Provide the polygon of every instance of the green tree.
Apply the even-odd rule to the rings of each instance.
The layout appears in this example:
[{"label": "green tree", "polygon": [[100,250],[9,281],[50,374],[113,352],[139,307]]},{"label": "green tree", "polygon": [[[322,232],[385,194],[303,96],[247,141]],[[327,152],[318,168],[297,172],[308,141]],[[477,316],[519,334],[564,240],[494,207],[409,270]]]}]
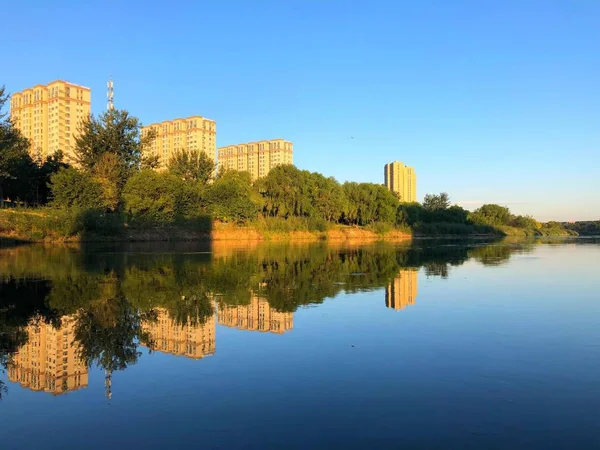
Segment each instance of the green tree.
[{"label": "green tree", "polygon": [[150,131],[142,136],[140,133],[141,125],[138,118],[131,116],[126,110],[111,110],[102,114],[97,118],[91,116],[80,126],[80,134],[76,139],[75,153],[77,161],[85,171],[93,172],[105,154],[112,154],[116,156],[116,160],[119,167],[119,177],[116,188],[119,193],[129,177],[140,170],[145,162],[144,153],[155,137],[155,133]]},{"label": "green tree", "polygon": [[331,222],[336,222],[340,220],[347,205],[347,201],[341,185],[332,177],[327,178],[318,173],[312,173],[310,177],[311,189],[310,195],[312,204],[315,210],[317,216]]},{"label": "green tree", "polygon": [[390,191],[384,186],[371,183],[363,183],[347,182],[342,186],[347,200],[346,209],[343,216],[343,220],[348,224],[360,225],[363,226],[378,222],[393,224],[396,220],[397,209],[399,203],[398,199],[394,193]]},{"label": "green tree", "polygon": [[398,207],[396,217],[396,225],[401,226],[406,226],[411,227],[420,221],[423,214],[423,207],[418,203],[414,202],[410,203],[401,202]]},{"label": "green tree", "polygon": [[34,201],[38,204],[46,204],[50,200],[51,194],[51,190],[50,185],[52,176],[57,173],[62,169],[68,168],[68,165],[64,161],[63,152],[59,151],[48,157],[42,162],[38,162],[34,170],[34,175],[32,178],[32,187],[35,191],[35,196]]},{"label": "green tree", "polygon": [[103,190],[101,184],[92,177],[89,173],[81,172],[73,168],[63,168],[51,176],[51,189],[53,197],[52,205],[58,207],[89,209],[103,209],[107,206],[102,202],[103,194]]},{"label": "green tree", "polygon": [[[160,159],[158,155],[155,155],[144,153],[141,161],[140,170],[146,170],[159,169],[161,165]],[[155,136],[154,133],[150,135],[154,140]]]},{"label": "green tree", "polygon": [[304,217],[310,216],[313,211],[310,194],[310,172],[306,171],[301,171],[292,165],[282,165],[274,168],[269,172],[267,176],[257,181],[256,187],[263,199],[263,212],[264,216],[281,217],[286,218],[291,216]]},{"label": "green tree", "polygon": [[541,228],[541,224],[531,216],[524,216],[520,215],[512,218],[510,224],[512,226],[518,228],[534,230]]},{"label": "green tree", "polygon": [[376,203],[375,216],[374,221],[377,222],[392,224],[395,222],[396,214],[399,201],[395,194],[384,186],[380,185],[374,185]]},{"label": "green tree", "polygon": [[432,211],[436,211],[443,210],[447,209],[450,205],[450,200],[448,194],[443,192],[438,195],[432,194],[427,194],[424,199],[423,206],[425,210]]},{"label": "green tree", "polygon": [[[23,136],[10,119],[6,117],[6,113],[2,112],[5,104],[8,100],[8,95],[3,85],[0,89],[0,207],[4,205],[4,199],[6,194],[5,190],[9,189],[9,184],[23,178],[23,170],[29,170],[32,164],[32,161],[28,151],[30,145],[28,140]],[[15,196],[14,188],[10,195]]]},{"label": "green tree", "polygon": [[174,175],[167,173],[161,173],[149,170],[144,170],[132,176],[124,187],[122,195],[125,211],[135,219],[149,223],[164,224],[175,221],[178,215],[178,201],[182,188],[182,181]]},{"label": "green tree", "polygon": [[121,181],[124,177],[124,169],[117,156],[112,153],[104,153],[98,160],[91,172],[95,180],[102,186],[102,202],[108,211],[116,211],[120,202],[120,195],[119,186]]},{"label": "green tree", "polygon": [[33,159],[27,149],[23,149],[17,154],[16,158],[12,159],[10,166],[11,178],[5,184],[4,195],[9,197],[13,200],[17,200],[26,203],[31,203],[36,201],[36,181],[39,171],[39,167]]},{"label": "green tree", "polygon": [[0,86],[0,121],[4,120],[4,119],[7,115],[7,113],[3,113],[2,111],[9,97],[6,91],[5,85],[1,85],[3,86]]},{"label": "green tree", "polygon": [[169,171],[175,175],[186,181],[198,181],[206,185],[213,176],[215,169],[215,162],[204,152],[193,150],[182,150],[174,153],[169,161],[168,166]]},{"label": "green tree", "polygon": [[250,175],[248,172],[228,171],[220,178],[206,188],[204,195],[208,211],[214,219],[225,221],[232,221],[243,222],[255,218],[259,209],[259,199],[253,189]]},{"label": "green tree", "polygon": [[509,225],[512,219],[512,215],[509,209],[495,204],[485,204],[473,212],[470,216],[471,220],[475,223],[480,223],[493,226],[504,225]]}]

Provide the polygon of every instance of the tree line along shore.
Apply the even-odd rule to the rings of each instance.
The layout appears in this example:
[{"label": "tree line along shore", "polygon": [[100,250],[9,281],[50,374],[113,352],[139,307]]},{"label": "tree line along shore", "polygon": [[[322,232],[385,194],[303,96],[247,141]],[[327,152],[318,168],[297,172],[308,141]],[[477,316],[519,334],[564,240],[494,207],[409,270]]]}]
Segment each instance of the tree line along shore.
[{"label": "tree line along shore", "polygon": [[[148,157],[144,150],[155,136],[151,133],[141,137],[139,120],[124,110],[111,110],[96,117],[92,116],[82,124],[74,150],[76,165],[66,164],[61,151],[44,159],[32,157],[28,142],[5,114],[0,121],[0,236],[33,241],[46,240],[148,240],[201,239],[354,238],[394,238],[414,236],[507,236],[575,235],[579,230],[558,222],[542,223],[529,216],[513,215],[507,207],[489,204],[471,212],[451,203],[448,194],[427,194],[422,203],[405,203],[383,185],[373,183],[339,182],[333,178],[287,165],[275,167],[266,176],[255,181],[245,172],[218,170],[213,160],[203,152],[177,151],[160,170],[158,157]],[[0,91],[0,111],[7,98],[2,87]]]}]

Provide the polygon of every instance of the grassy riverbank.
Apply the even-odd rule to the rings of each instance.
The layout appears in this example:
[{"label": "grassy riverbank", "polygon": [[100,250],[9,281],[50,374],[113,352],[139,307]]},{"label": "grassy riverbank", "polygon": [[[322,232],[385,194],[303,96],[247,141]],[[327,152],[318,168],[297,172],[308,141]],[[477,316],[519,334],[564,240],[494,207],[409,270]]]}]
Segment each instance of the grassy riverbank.
[{"label": "grassy riverbank", "polygon": [[323,226],[322,224],[296,218],[292,220],[274,219],[266,220],[262,218],[243,225],[228,223],[214,222],[209,218],[200,218],[193,221],[178,221],[166,224],[156,224],[126,219],[123,215],[113,214],[100,214],[88,211],[66,210],[47,208],[32,209],[0,210],[0,238],[23,241],[36,242],[118,241],[183,241],[200,240],[275,241],[298,240],[308,241],[329,240],[405,240],[411,238],[411,232],[389,226],[369,226],[365,227],[338,225]]},{"label": "grassy riverbank", "polygon": [[159,223],[139,220],[117,213],[107,214],[86,210],[43,207],[34,209],[0,209],[0,238],[32,242],[124,241],[221,241],[226,240],[249,241],[306,241],[329,240],[335,241],[348,240],[405,240],[414,237],[494,237],[511,236],[525,237],[542,236],[568,236],[576,233],[552,222],[535,227],[523,228],[501,225],[497,226],[446,222],[419,223],[411,227],[405,226],[399,227],[384,223],[375,223],[365,226],[334,224],[308,218],[292,217],[288,219],[259,217],[243,224],[228,222],[214,221],[208,216],[197,217],[192,220],[179,220]]}]

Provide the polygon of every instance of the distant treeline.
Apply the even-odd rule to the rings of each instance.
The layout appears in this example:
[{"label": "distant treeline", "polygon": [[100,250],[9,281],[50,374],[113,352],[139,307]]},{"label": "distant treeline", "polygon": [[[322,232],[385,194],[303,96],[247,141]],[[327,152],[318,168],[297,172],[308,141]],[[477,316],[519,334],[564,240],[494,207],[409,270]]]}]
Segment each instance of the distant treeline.
[{"label": "distant treeline", "polygon": [[[498,205],[485,205],[472,213],[451,203],[447,194],[427,195],[423,203],[407,203],[380,184],[347,182],[342,184],[331,177],[299,169],[291,165],[276,167],[265,177],[253,182],[247,172],[217,170],[213,160],[202,152],[179,150],[159,171],[159,157],[147,155],[144,151],[155,137],[152,133],[140,136],[140,121],[125,111],[113,110],[84,121],[74,149],[77,168],[65,164],[60,153],[41,161],[32,160],[28,142],[7,118],[0,123],[0,202],[9,197],[14,205],[43,206],[26,214],[4,214],[0,219],[0,232],[29,234],[33,237],[82,235],[86,233],[113,236],[125,230],[175,226],[210,232],[214,221],[253,225],[263,231],[324,231],[335,225],[368,227],[379,234],[394,229],[425,235],[520,234],[526,235],[571,234],[558,222],[542,224],[530,217],[512,215],[508,209]],[[6,100],[3,89],[0,93],[0,108]]]},{"label": "distant treeline", "polygon": [[567,229],[572,231],[582,236],[600,236],[600,220],[596,221],[580,221],[572,223],[564,223],[563,226]]}]

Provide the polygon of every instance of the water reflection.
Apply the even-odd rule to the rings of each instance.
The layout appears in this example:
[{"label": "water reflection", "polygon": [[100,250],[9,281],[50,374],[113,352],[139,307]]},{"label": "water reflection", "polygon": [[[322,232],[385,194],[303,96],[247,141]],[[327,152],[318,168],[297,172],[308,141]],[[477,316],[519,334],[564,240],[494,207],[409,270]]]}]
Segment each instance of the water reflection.
[{"label": "water reflection", "polygon": [[271,332],[281,334],[293,328],[293,312],[281,312],[271,307],[266,299],[252,296],[249,305],[239,305],[231,306],[223,302],[218,312],[218,320],[219,324],[229,327],[233,327],[242,330],[246,330],[266,332]]},{"label": "water reflection", "polygon": [[386,286],[385,301],[386,307],[398,310],[405,309],[407,306],[416,304],[416,299],[418,292],[418,273],[416,269],[410,270],[400,270],[399,274]]},{"label": "water reflection", "polygon": [[[105,395],[112,398],[112,374],[137,363],[142,354],[140,347],[197,360],[216,353],[216,324],[237,329],[282,334],[294,329],[294,311],[301,306],[321,303],[343,291],[348,293],[381,289],[387,308],[399,310],[415,304],[418,293],[418,272],[422,267],[427,276],[449,277],[452,267],[471,259],[487,265],[497,265],[507,261],[512,254],[530,251],[534,243],[507,245],[396,245],[374,244],[367,246],[329,245],[257,247],[250,250],[221,245],[212,247],[151,249],[146,246],[114,248],[42,246],[19,247],[0,250],[0,366],[8,372],[8,379],[26,388],[56,395],[87,387],[89,367],[100,367],[105,373]],[[0,386],[0,396],[7,390]]]},{"label": "water reflection", "polygon": [[146,333],[150,340],[150,348],[156,351],[194,359],[199,359],[215,354],[215,345],[216,323],[214,315],[210,316],[203,322],[195,321],[188,319],[184,324],[177,320],[165,308],[157,308],[155,311],[157,316],[155,320],[148,320],[142,323],[142,330]]},{"label": "water reflection", "polygon": [[25,330],[28,339],[9,360],[8,369],[8,377],[10,381],[18,383],[24,388],[59,395],[71,391],[84,388],[88,385],[88,367],[81,358],[79,352],[79,345],[75,337],[75,326],[76,320],[74,316],[63,316],[60,326],[55,326],[49,323],[45,323],[38,318],[34,318]]}]

